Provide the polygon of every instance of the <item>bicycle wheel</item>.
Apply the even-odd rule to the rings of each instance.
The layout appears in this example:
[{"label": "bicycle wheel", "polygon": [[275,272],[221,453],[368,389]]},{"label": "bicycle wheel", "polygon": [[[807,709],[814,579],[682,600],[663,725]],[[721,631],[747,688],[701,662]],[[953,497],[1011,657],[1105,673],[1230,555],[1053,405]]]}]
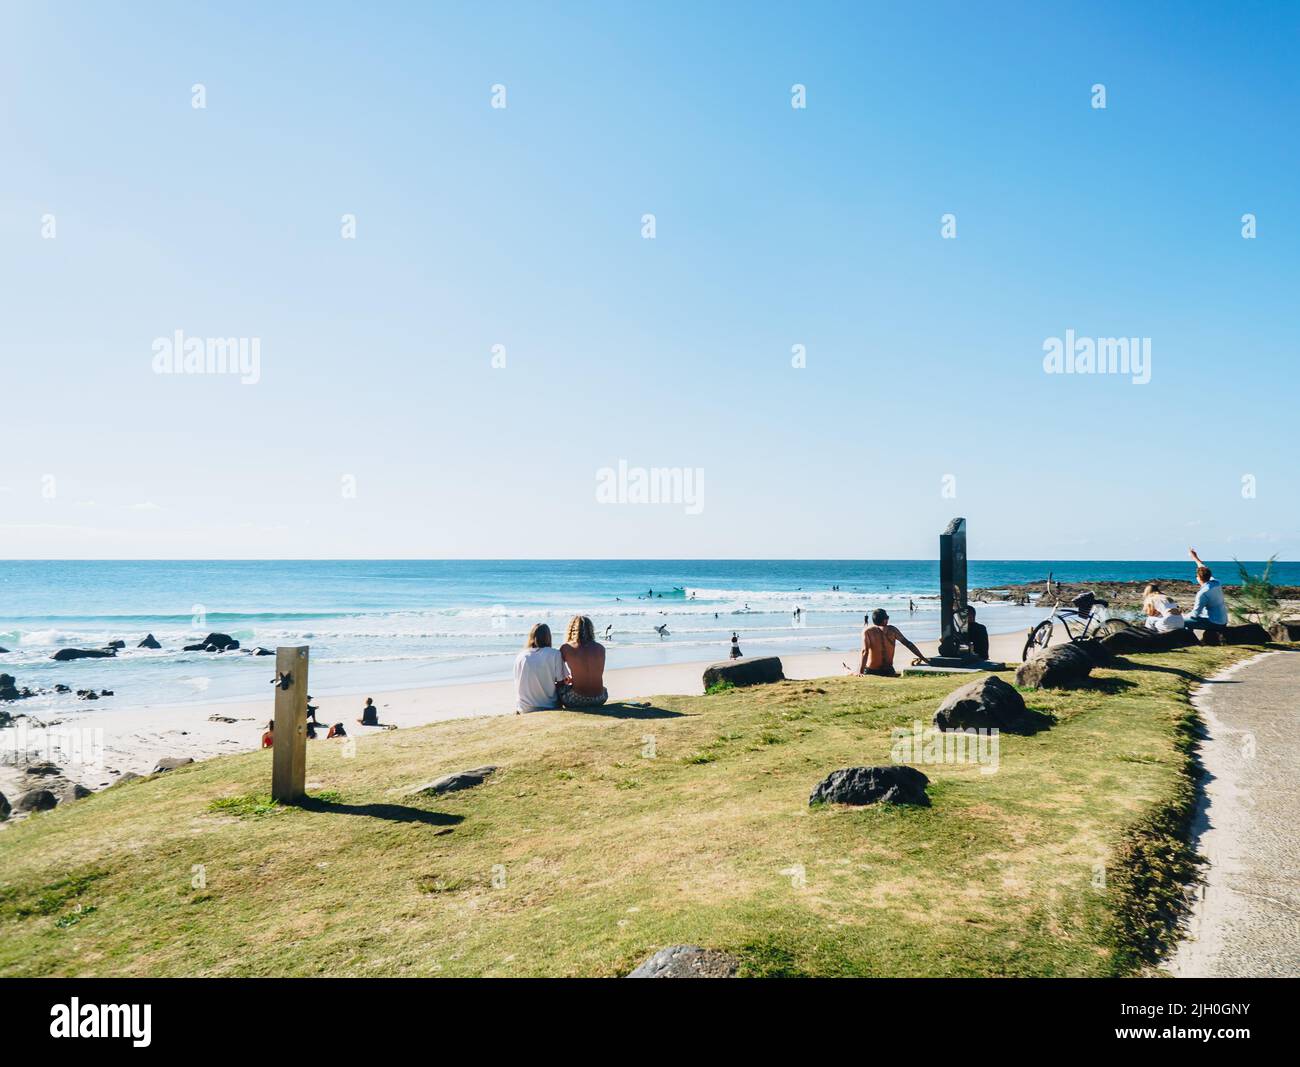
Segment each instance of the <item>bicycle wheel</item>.
[{"label": "bicycle wheel", "polygon": [[1048,619],[1042,621],[1030,630],[1022,654],[1022,661],[1027,661],[1033,651],[1040,648],[1046,648],[1050,642],[1053,629],[1052,620]]}]

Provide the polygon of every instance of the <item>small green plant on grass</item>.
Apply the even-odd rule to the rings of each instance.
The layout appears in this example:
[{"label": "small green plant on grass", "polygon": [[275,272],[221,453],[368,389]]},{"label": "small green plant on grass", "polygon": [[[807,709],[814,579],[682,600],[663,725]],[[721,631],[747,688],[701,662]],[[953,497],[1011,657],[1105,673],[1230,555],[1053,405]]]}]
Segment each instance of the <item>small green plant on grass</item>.
[{"label": "small green plant on grass", "polygon": [[[215,814],[222,814],[242,818],[258,818],[288,812],[295,810],[293,805],[284,805],[273,799],[269,793],[260,793],[218,798],[209,803],[208,811]],[[343,798],[338,790],[322,790],[309,795],[309,801],[327,804],[338,804]]]},{"label": "small green plant on grass", "polygon": [[76,925],[84,917],[94,913],[98,910],[96,906],[92,905],[86,906],[77,905],[72,911],[58,918],[55,922],[56,928],[64,929]]},{"label": "small green plant on grass", "polygon": [[95,882],[107,874],[99,869],[71,873],[41,887],[33,893],[23,898],[16,889],[7,888],[0,895],[0,918],[22,918],[52,915],[62,910],[70,901],[76,900]]},{"label": "small green plant on grass", "polygon": [[727,679],[723,679],[708,687],[705,691],[706,695],[716,695],[736,688],[735,683]]},{"label": "small green plant on grass", "polygon": [[287,809],[271,798],[270,794],[249,794],[240,796],[217,798],[210,802],[208,806],[209,812],[243,818],[255,818],[278,813]]},{"label": "small green plant on grass", "polygon": [[416,881],[417,887],[421,893],[430,894],[450,893],[462,891],[472,886],[472,882],[468,879],[461,877],[452,877],[430,874],[426,874],[418,877]]}]

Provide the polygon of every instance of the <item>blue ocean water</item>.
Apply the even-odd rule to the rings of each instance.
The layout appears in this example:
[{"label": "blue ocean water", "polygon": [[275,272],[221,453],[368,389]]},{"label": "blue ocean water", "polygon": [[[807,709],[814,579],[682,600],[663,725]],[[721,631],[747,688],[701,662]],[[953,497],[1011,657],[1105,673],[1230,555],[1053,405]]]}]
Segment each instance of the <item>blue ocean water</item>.
[{"label": "blue ocean water", "polygon": [[[180,652],[210,631],[228,632],[246,647],[309,644],[313,693],[379,691],[506,677],[531,624],[547,621],[560,638],[574,613],[590,614],[608,647],[610,667],[724,658],[734,630],[746,655],[855,649],[864,612],[883,606],[914,641],[938,636],[937,561],[6,561],[0,562],[0,648],[0,670],[16,675],[20,686],[113,689],[115,706],[206,702],[263,696],[271,673],[268,658]],[[971,587],[1043,580],[1048,572],[1068,582],[1191,577],[1189,562],[971,561]],[[980,615],[993,633],[1020,630],[1044,615],[1041,609],[987,604]],[[129,646],[116,659],[55,663],[49,657],[60,647],[97,647],[115,638]],[[1300,564],[1278,564],[1273,572],[1278,582],[1300,585]],[[150,631],[165,647],[155,652],[134,647]],[[68,701],[66,696],[29,701],[27,710]],[[1224,578],[1235,574],[1234,564],[1218,564]]]}]

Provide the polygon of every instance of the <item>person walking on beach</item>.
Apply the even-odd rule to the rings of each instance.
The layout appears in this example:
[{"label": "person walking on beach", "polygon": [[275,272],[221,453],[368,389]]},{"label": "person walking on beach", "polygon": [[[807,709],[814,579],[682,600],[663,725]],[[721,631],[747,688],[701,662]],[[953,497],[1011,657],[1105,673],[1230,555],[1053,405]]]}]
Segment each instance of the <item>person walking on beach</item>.
[{"label": "person walking on beach", "polygon": [[737,632],[734,632],[731,638],[729,658],[736,659],[743,657],[738,643],[739,640]]},{"label": "person walking on beach", "polygon": [[1212,630],[1225,628],[1229,621],[1227,606],[1221,585],[1193,548],[1189,548],[1189,555],[1196,564],[1196,578],[1200,585],[1191,611],[1184,621],[1185,628],[1193,630]]},{"label": "person walking on beach", "polygon": [[517,714],[557,708],[558,687],[565,679],[565,665],[560,652],[552,647],[552,635],[548,625],[540,622],[531,628],[523,651],[517,656],[514,667],[514,675],[517,697]]},{"label": "person walking on beach", "polygon": [[579,710],[603,706],[609,698],[603,682],[603,672],[606,660],[606,649],[595,639],[593,622],[586,616],[575,616],[569,624],[565,644],[561,646],[560,653],[569,675],[567,682],[560,688],[559,701],[561,707],[572,710]]},{"label": "person walking on beach", "polygon": [[893,677],[897,676],[893,663],[896,643],[903,643],[922,664],[929,664],[928,658],[894,626],[889,623],[888,613],[883,609],[875,609],[868,618],[864,617],[863,643],[859,673]]}]

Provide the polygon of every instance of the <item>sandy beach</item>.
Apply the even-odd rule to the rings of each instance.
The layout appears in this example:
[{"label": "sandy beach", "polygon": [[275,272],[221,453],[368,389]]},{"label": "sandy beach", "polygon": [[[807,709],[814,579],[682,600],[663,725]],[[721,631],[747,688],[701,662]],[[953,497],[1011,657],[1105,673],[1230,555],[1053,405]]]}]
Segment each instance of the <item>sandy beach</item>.
[{"label": "sandy beach", "polygon": [[[165,757],[201,759],[258,748],[262,734],[274,711],[270,685],[265,700],[235,702],[144,706],[117,710],[104,700],[41,727],[21,718],[16,726],[0,732],[0,791],[12,801],[35,784],[25,767],[48,760],[61,768],[64,778],[95,791],[111,785],[125,773],[147,774]],[[514,714],[514,681],[505,679],[489,682],[384,691],[375,690],[316,698],[317,720],[323,725],[342,722],[351,736],[371,736],[382,731],[357,725],[366,696],[372,696],[380,710],[380,722],[402,729],[453,718]],[[612,701],[641,700],[662,694],[700,695],[703,670],[716,659],[693,662],[606,670],[606,684]],[[858,652],[846,649],[781,657],[787,678],[806,679],[846,674],[844,664],[855,664]],[[1024,635],[1018,631],[990,636],[990,657],[1013,665],[1019,662]],[[908,652],[899,646],[896,667],[910,662]],[[935,653],[937,642],[916,642],[928,654]],[[322,732],[316,744],[330,744]]]}]

